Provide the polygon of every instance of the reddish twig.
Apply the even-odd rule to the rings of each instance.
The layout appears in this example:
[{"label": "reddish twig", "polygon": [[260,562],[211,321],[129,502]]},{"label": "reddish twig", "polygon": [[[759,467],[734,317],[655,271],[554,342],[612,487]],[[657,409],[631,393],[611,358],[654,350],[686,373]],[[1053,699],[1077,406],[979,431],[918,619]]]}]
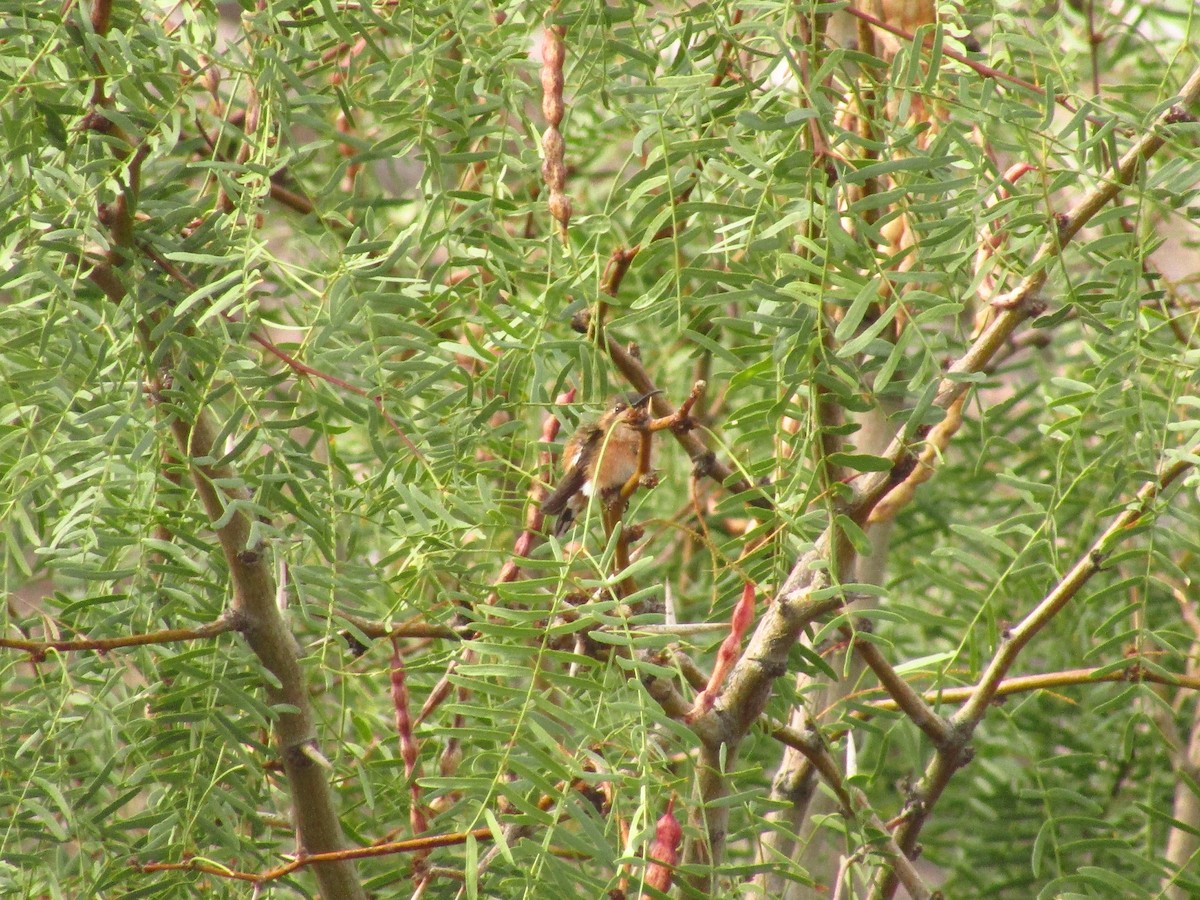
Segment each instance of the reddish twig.
[{"label": "reddish twig", "polygon": [[426,852],[442,847],[461,845],[472,839],[479,841],[489,841],[494,838],[489,828],[482,828],[464,832],[448,833],[379,844],[366,847],[300,856],[287,864],[258,873],[243,872],[193,859],[178,863],[132,863],[133,867],[144,873],[168,871],[189,871],[258,884],[262,884],[282,878],[303,867],[330,862],[340,862],[405,853]]},{"label": "reddish twig", "polygon": [[[1021,78],[970,58],[950,47],[942,46],[941,51],[944,55],[970,68],[982,77],[1005,82],[1021,87],[1043,97],[1047,96],[1045,89]],[[916,45],[916,36],[849,4],[844,11],[864,22]],[[1072,112],[1076,111],[1061,95],[1054,95],[1054,101]],[[1098,117],[1089,115],[1085,118],[1094,125],[1107,125],[1108,123]],[[1130,133],[1126,130],[1121,130],[1125,134]]]},{"label": "reddish twig", "polygon": [[[489,595],[483,602],[483,606],[492,606],[499,601],[499,586],[517,580],[521,570],[521,559],[527,558],[540,538],[544,519],[541,509],[541,502],[547,494],[545,484],[552,477],[553,463],[551,452],[547,449],[539,452],[539,465],[544,477],[532,479],[529,491],[529,502],[526,514],[526,527],[516,541],[511,555],[502,568]],[[449,695],[451,688],[451,679],[459,664],[460,660],[454,660],[427,697],[416,720],[417,725],[425,720]],[[542,441],[548,445],[554,441],[560,426],[557,417],[549,414],[543,424]],[[573,401],[576,392],[573,387],[557,396],[555,401],[557,405],[564,405]],[[461,659],[468,660],[474,656],[468,649]]]},{"label": "reddish twig", "polygon": [[[501,570],[494,587],[485,601],[486,606],[494,605],[498,599],[497,586],[517,580],[520,571],[522,558],[527,558],[540,539],[544,521],[541,505],[547,494],[546,485],[553,476],[553,459],[550,449],[539,451],[538,465],[543,474],[541,478],[532,479],[529,491],[529,503],[526,514],[525,529],[515,542],[512,554]],[[549,414],[543,424],[541,442],[547,445],[552,444],[557,436],[560,426],[558,418]],[[555,404],[561,406],[573,402],[576,391],[572,388],[556,396]]]}]

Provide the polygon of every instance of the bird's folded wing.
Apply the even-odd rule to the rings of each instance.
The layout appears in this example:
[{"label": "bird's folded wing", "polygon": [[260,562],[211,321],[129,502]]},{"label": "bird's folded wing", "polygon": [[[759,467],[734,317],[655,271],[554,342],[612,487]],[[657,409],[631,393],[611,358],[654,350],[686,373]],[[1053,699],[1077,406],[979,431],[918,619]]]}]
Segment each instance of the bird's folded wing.
[{"label": "bird's folded wing", "polygon": [[570,498],[581,489],[586,479],[586,473],[584,467],[576,466],[570,469],[561,479],[553,492],[543,501],[541,508],[544,514],[556,516],[561,514]]}]

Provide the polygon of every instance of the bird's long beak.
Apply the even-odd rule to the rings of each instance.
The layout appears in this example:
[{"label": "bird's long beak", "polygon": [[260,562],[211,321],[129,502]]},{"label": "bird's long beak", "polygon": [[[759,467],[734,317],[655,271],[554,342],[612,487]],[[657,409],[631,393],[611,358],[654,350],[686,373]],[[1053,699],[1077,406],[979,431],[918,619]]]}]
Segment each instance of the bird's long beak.
[{"label": "bird's long beak", "polygon": [[634,400],[631,405],[636,408],[645,405],[654,395],[663,393],[663,389],[656,389],[642,395]]}]

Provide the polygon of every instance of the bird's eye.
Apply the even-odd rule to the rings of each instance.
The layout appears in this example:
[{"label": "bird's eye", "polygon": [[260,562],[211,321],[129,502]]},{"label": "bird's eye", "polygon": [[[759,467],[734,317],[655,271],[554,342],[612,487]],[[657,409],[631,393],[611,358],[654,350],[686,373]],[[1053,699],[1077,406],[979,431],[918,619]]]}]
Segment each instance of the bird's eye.
[{"label": "bird's eye", "polygon": [[615,411],[619,412],[623,412],[628,408],[626,404],[622,402],[617,402],[614,407]]}]

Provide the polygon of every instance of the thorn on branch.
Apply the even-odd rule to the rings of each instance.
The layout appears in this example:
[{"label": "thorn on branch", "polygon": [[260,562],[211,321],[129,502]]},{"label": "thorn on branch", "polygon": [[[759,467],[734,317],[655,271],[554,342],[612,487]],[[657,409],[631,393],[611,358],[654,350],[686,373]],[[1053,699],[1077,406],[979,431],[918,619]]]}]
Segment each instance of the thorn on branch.
[{"label": "thorn on branch", "polygon": [[713,472],[716,462],[715,452],[707,451],[695,459],[692,471],[692,476],[698,480],[706,478]]},{"label": "thorn on branch", "polygon": [[1139,663],[1136,662],[1131,665],[1122,673],[1125,680],[1134,683],[1140,683],[1144,681],[1145,671],[1144,667]]},{"label": "thorn on branch", "polygon": [[918,463],[918,457],[912,451],[905,451],[893,466],[889,474],[889,484],[893,486],[901,484],[906,481],[915,469]]},{"label": "thorn on branch", "polygon": [[332,765],[320,751],[314,739],[309,739],[298,745],[286,748],[284,752],[293,765],[298,768],[306,768],[314,765],[332,771]]},{"label": "thorn on branch", "polygon": [[365,655],[369,648],[365,645],[352,633],[347,628],[339,632],[339,636],[346,642],[348,651],[354,659],[358,659]]},{"label": "thorn on branch", "polygon": [[1192,123],[1197,121],[1197,116],[1193,114],[1180,105],[1177,104],[1172,106],[1163,119],[1164,124],[1172,125],[1182,123]]},{"label": "thorn on branch", "polygon": [[926,809],[925,801],[919,797],[914,786],[910,786],[910,790],[905,802],[904,806],[897,818],[897,822],[923,816]]}]

